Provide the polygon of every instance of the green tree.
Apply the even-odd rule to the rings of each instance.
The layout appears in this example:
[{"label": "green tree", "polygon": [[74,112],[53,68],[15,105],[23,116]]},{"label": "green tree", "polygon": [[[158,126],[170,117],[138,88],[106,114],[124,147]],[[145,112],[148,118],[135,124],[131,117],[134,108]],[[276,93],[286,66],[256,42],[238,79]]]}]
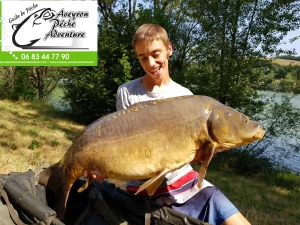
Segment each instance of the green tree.
[{"label": "green tree", "polygon": [[[202,35],[200,39],[199,44],[195,46],[191,54],[199,54],[198,60],[193,62],[199,66],[196,66],[198,80],[211,80],[205,90],[211,90],[210,95],[218,99],[223,103],[228,104],[236,108],[245,108],[252,104],[256,104],[255,98],[256,94],[254,88],[249,88],[254,86],[259,82],[261,73],[258,69],[261,59],[275,55],[282,51],[276,48],[284,36],[290,31],[299,28],[299,21],[300,3],[297,1],[269,1],[255,0],[249,1],[241,0],[207,1],[191,0],[187,2],[188,6],[188,12],[189,17],[194,18],[200,24],[196,27]],[[203,85],[195,83],[196,80],[194,76],[191,83],[194,87],[196,93],[202,93]],[[251,68],[257,68],[255,71]]]},{"label": "green tree", "polygon": [[26,67],[16,67],[14,75],[13,84],[13,86],[11,90],[10,97],[13,100],[21,100],[19,99],[28,100],[32,100],[35,98],[36,94],[36,92],[33,86],[32,86],[26,70],[27,70]]},{"label": "green tree", "polygon": [[43,100],[48,98],[53,90],[56,88],[60,80],[64,78],[64,74],[65,68],[63,67],[5,67],[1,70],[0,77],[0,88],[1,86],[0,96],[4,98],[8,98],[12,99],[17,100],[21,98],[23,99],[30,100],[36,98],[40,100]]},{"label": "green tree", "polygon": [[47,99],[50,95],[52,91],[56,88],[60,80],[64,78],[64,74],[66,70],[66,68],[62,67],[49,67],[45,66],[43,67],[30,67],[26,68],[26,72],[31,85],[35,90],[38,99],[40,100]]},{"label": "green tree", "polygon": [[284,59],[291,60],[300,61],[300,56],[286,55],[281,55],[277,57],[280,59]]},{"label": "green tree", "polygon": [[[68,72],[68,78],[64,82],[64,88],[65,94],[64,98],[69,102],[70,109],[73,114],[77,117],[77,119],[84,123],[88,123],[101,116],[101,114],[109,113],[111,106],[111,98],[107,97],[113,95],[113,93],[105,87],[105,71],[103,68],[93,67],[71,67]],[[99,63],[101,64],[101,60]]]},{"label": "green tree", "polygon": [[15,73],[16,67],[15,67],[9,66],[11,67],[1,67],[0,76],[0,97],[3,98],[11,98],[14,85]]}]

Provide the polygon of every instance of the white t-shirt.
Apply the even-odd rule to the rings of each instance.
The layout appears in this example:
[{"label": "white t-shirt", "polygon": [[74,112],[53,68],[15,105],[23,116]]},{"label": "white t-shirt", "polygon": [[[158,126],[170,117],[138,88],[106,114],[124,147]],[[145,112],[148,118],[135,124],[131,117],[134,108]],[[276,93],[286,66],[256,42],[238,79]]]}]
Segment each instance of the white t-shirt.
[{"label": "white t-shirt", "polygon": [[151,92],[148,91],[144,89],[141,83],[141,78],[138,78],[122,85],[118,88],[117,94],[116,105],[117,110],[120,110],[125,109],[134,104],[140,102],[167,98],[188,95],[193,95],[193,93],[188,89],[178,84],[172,80],[171,79],[169,84],[164,91],[159,93]]}]

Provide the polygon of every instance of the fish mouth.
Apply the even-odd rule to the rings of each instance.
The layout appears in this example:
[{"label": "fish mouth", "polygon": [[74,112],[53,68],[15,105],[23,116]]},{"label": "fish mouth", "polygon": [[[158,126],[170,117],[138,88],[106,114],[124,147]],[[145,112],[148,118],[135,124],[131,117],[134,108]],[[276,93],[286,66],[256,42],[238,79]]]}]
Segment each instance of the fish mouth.
[{"label": "fish mouth", "polygon": [[254,136],[254,138],[261,139],[263,138],[266,132],[265,130],[262,130]]}]

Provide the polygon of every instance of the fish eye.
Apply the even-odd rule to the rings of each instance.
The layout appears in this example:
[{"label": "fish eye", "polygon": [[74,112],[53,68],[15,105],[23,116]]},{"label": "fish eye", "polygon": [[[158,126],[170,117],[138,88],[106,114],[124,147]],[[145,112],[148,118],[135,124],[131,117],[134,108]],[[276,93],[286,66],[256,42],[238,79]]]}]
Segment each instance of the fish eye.
[{"label": "fish eye", "polygon": [[243,117],[242,115],[241,120],[243,123],[247,123],[248,122],[248,118],[244,116]]},{"label": "fish eye", "polygon": [[225,112],[226,116],[231,116],[232,115],[231,112],[227,111]]},{"label": "fish eye", "polygon": [[38,14],[36,14],[35,13],[34,18],[38,17]]}]

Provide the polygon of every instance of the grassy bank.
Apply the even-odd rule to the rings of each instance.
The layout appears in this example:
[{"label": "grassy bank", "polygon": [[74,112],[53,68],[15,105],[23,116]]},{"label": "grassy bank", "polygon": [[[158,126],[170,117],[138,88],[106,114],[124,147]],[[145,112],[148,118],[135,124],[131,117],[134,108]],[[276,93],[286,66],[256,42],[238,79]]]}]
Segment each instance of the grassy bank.
[{"label": "grassy bank", "polygon": [[[45,162],[55,163],[59,160],[70,145],[75,136],[81,132],[84,126],[74,123],[66,118],[62,112],[57,111],[53,108],[40,103],[16,102],[6,101],[0,100],[0,173],[7,173],[13,171],[25,171],[36,168],[40,163]],[[238,174],[231,163],[226,154],[221,154],[214,159],[208,169],[206,179],[217,186],[238,208],[248,219],[254,225],[268,225],[274,224],[278,225],[295,224],[300,224],[300,177],[289,172],[271,171],[266,172],[258,168],[255,175]],[[238,160],[240,164],[248,164],[250,161]],[[195,165],[197,171],[199,165]]]},{"label": "grassy bank", "polygon": [[300,224],[300,209],[299,205],[300,199],[300,177],[294,174],[286,172],[279,172],[272,175],[268,175],[258,174],[254,176],[246,176],[239,174],[227,167],[219,168],[221,167],[215,168],[214,165],[218,162],[214,160],[208,170],[206,177],[207,180],[215,185],[232,201],[245,217],[254,225],[285,225]]},{"label": "grassy bank", "polygon": [[55,163],[59,160],[70,145],[76,134],[78,134],[84,127],[67,120],[62,112],[56,110],[52,107],[38,102],[31,103],[27,102],[15,102],[0,100],[0,169],[0,173],[5,173],[13,171],[24,171],[38,167],[43,162]]}]

